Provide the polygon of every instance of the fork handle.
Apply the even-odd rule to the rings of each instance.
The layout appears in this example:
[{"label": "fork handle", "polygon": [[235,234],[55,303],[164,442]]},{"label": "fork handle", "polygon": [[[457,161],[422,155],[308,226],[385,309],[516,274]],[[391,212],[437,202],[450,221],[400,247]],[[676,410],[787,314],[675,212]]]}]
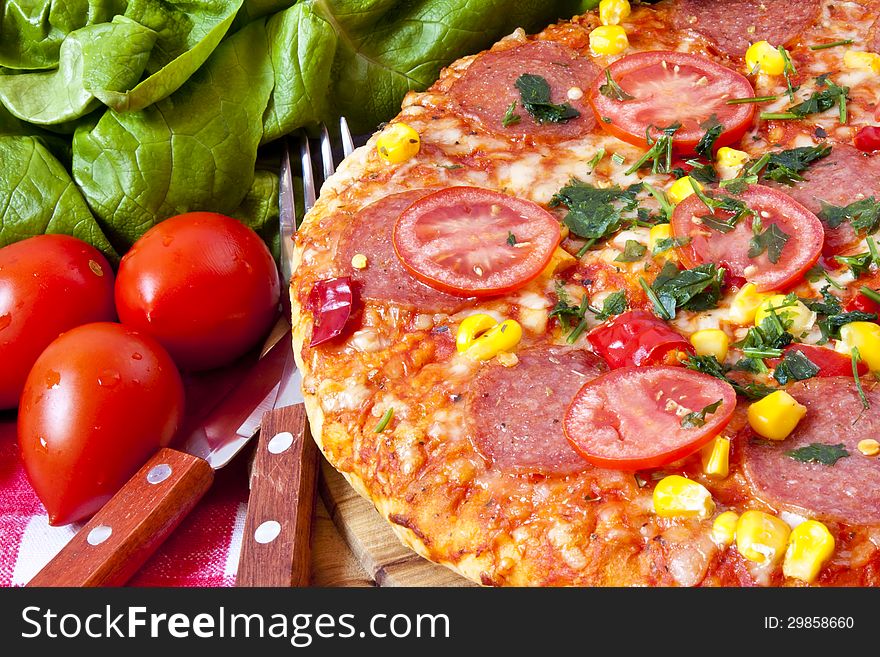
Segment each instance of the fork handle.
[{"label": "fork handle", "polygon": [[236,583],[240,587],[273,587],[308,586],[310,577],[310,538],[315,499],[318,462],[318,449],[308,433],[304,407],[302,403],[266,412],[263,417],[251,475],[251,488]]}]

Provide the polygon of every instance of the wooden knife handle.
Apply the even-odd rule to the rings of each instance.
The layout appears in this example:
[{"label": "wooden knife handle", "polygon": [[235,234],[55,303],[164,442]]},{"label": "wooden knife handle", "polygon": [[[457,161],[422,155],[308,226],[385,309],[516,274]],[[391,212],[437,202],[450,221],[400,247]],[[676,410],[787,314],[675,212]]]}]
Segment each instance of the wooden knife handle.
[{"label": "wooden knife handle", "polygon": [[139,569],[188,514],[209,489],[214,477],[213,468],[204,460],[176,450],[163,447],[119,491],[30,582],[28,586],[65,586],[74,587],[122,585]]},{"label": "wooden knife handle", "polygon": [[315,499],[318,463],[318,450],[307,430],[306,414],[302,403],[264,413],[251,476],[251,486],[236,584],[241,587],[275,587],[308,586],[310,577],[310,538]]}]

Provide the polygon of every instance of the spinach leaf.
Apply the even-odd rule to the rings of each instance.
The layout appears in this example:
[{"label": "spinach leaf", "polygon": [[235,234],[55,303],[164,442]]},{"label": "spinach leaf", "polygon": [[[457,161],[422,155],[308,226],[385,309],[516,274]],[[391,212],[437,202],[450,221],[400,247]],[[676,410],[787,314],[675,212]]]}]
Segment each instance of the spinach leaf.
[{"label": "spinach leaf", "polygon": [[236,209],[252,186],[257,147],[262,136],[262,119],[274,82],[264,21],[255,21],[222,43],[196,75],[170,97],[143,110],[121,114],[111,110],[105,113],[93,128],[87,125],[77,130],[73,144],[73,174],[98,219],[113,244],[124,249],[160,219],[200,208],[226,214]]},{"label": "spinach leaf", "polygon": [[829,466],[834,466],[839,459],[849,457],[850,453],[845,448],[844,444],[840,443],[835,445],[819,443],[812,443],[812,444],[793,450],[786,451],[785,454],[793,459],[803,463],[814,463]]},{"label": "spinach leaf", "polygon": [[547,122],[558,123],[563,123],[573,118],[580,116],[580,112],[567,103],[555,104],[551,102],[551,90],[549,84],[545,78],[532,74],[523,74],[516,80],[515,85],[520,92],[523,106],[539,124]]},{"label": "spinach leaf", "polygon": [[724,126],[720,123],[716,114],[712,114],[708,119],[699,125],[706,131],[697,144],[694,149],[697,154],[709,159],[711,159],[714,145],[718,138],[724,130]]},{"label": "spinach leaf", "polygon": [[591,306],[589,308],[595,315],[596,320],[600,321],[604,321],[613,316],[619,315],[625,312],[629,307],[625,292],[621,290],[608,295],[604,300],[601,310],[595,308]]},{"label": "spinach leaf", "polygon": [[0,246],[29,237],[46,233],[61,233],[74,236],[95,246],[113,261],[118,260],[117,256],[89,210],[81,194],[62,165],[37,138],[26,136],[0,136],[0,207]]},{"label": "spinach leaf", "polygon": [[727,370],[717,359],[714,355],[708,355],[706,356],[689,356],[685,362],[685,366],[689,369],[707,374],[724,381],[731,385],[737,393],[751,400],[758,400],[775,391],[776,389],[762,384],[756,383],[742,384],[732,379],[727,376]]}]

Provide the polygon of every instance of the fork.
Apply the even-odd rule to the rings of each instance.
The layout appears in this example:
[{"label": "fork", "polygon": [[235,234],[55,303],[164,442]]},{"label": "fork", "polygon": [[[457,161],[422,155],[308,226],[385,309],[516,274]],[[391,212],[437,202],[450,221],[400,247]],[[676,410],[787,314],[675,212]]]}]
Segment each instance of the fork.
[{"label": "fork", "polygon": [[[296,370],[290,338],[290,325],[287,324],[279,339],[289,342],[287,360],[276,394],[274,408],[263,415],[250,478],[250,491],[237,576],[237,586],[308,586],[310,577],[310,537],[319,459],[317,448],[305,429],[306,421],[302,400],[300,375]],[[346,157],[353,151],[354,145],[346,119],[342,117],[339,124],[340,142],[335,145],[325,124],[320,126],[319,159],[313,157],[308,134],[299,132],[300,163],[303,185],[304,215],[314,207],[319,189],[315,173],[316,167],[322,172],[321,185],[335,172],[334,152],[340,152]],[[293,255],[296,212],[290,150],[286,139],[283,144],[279,191],[281,250],[280,267],[283,281],[290,282]],[[282,294],[283,314],[290,320],[290,303],[288,294]]]}]

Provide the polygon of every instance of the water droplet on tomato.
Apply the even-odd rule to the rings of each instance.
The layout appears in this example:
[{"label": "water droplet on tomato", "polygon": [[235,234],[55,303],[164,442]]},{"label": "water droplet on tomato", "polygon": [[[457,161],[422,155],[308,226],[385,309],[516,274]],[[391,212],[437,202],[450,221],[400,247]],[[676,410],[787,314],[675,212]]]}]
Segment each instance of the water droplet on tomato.
[{"label": "water droplet on tomato", "polygon": [[48,446],[47,442],[45,438],[41,436],[39,439],[39,444],[43,451],[48,452]]},{"label": "water droplet on tomato", "polygon": [[7,314],[0,315],[0,331],[6,328],[10,325],[12,321],[12,317],[10,313],[5,313]]},{"label": "water droplet on tomato", "polygon": [[140,353],[136,352],[131,355],[132,359],[137,361],[142,360],[143,356]]},{"label": "water droplet on tomato", "polygon": [[59,372],[53,370],[49,370],[46,375],[46,384],[49,389],[56,387],[60,384],[61,377]]},{"label": "water droplet on tomato", "polygon": [[103,387],[114,387],[120,382],[121,378],[120,373],[114,370],[108,369],[103,371],[99,374],[98,381],[99,385]]}]

